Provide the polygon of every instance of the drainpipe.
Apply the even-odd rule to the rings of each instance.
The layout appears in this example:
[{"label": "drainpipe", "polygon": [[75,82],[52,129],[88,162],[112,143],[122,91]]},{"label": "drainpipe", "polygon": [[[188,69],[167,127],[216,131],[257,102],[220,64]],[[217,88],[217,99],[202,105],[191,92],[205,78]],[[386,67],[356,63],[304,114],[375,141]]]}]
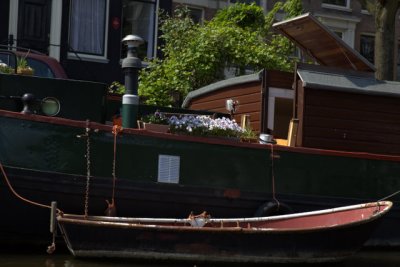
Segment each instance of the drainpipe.
[{"label": "drainpipe", "polygon": [[122,41],[123,44],[127,45],[127,56],[122,62],[122,68],[125,75],[125,93],[122,99],[122,126],[125,128],[137,128],[138,110],[139,105],[138,88],[138,73],[142,66],[141,60],[137,56],[137,48],[144,42],[143,39],[138,36],[134,35],[127,35]]}]

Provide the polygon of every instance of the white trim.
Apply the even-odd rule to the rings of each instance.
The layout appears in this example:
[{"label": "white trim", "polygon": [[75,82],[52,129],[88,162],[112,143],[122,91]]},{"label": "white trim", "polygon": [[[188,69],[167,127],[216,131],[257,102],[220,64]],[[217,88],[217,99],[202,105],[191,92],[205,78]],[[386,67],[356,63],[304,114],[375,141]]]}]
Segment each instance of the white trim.
[{"label": "white trim", "polygon": [[367,15],[371,15],[371,14],[368,10],[364,9],[362,9],[361,12],[362,14]]},{"label": "white trim", "polygon": [[271,87],[267,90],[269,90],[268,103],[268,116],[267,125],[268,129],[274,130],[275,107],[275,102],[276,98],[294,99],[294,92],[293,90],[280,88]]},{"label": "white trim", "polygon": [[53,57],[59,61],[60,59],[60,54],[61,36],[62,14],[62,0],[52,0],[51,13],[50,31],[49,46],[49,56]]},{"label": "white trim", "polygon": [[14,39],[17,39],[18,29],[18,7],[19,1],[17,0],[10,0],[9,19],[9,28],[8,32],[10,36],[11,33],[14,37]]},{"label": "white trim", "polygon": [[294,91],[290,89],[286,89],[280,88],[270,87],[269,90],[269,96],[281,98],[293,99],[294,97]]},{"label": "white trim", "polygon": [[275,129],[274,128],[274,124],[275,110],[275,97],[268,96],[268,113],[267,128],[271,130]]},{"label": "white trim", "polygon": [[342,40],[352,48],[354,48],[355,40],[355,34],[356,24],[362,19],[352,16],[348,16],[341,15],[343,16],[329,14],[317,13],[315,15],[323,24],[327,26],[334,31],[339,31],[343,33],[342,38]]}]

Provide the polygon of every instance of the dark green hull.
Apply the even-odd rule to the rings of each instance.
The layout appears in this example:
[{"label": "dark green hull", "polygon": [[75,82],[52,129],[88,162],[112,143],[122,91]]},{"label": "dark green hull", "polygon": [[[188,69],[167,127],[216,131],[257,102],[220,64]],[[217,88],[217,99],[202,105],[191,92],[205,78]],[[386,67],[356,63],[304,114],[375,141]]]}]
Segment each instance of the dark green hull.
[{"label": "dark green hull", "polygon": [[[272,200],[272,184],[275,184],[276,198],[296,211],[311,210],[378,200],[400,189],[400,157],[355,153],[244,143],[234,140],[192,137],[148,132],[143,130],[126,129],[117,137],[116,170],[117,182],[115,191],[118,216],[185,217],[191,212],[199,213],[205,210],[215,217],[251,217],[262,204]],[[70,213],[83,213],[87,169],[85,156],[87,145],[86,138],[76,136],[85,134],[86,122],[0,111],[0,159],[15,189],[23,196],[46,204],[55,199],[63,211]],[[105,199],[111,199],[112,190],[113,135],[109,126],[90,122],[91,183],[90,187],[89,214],[101,215],[106,206]],[[1,235],[6,238],[6,233],[35,234],[48,242],[48,210],[33,207],[13,196],[2,180],[0,186],[7,205],[1,205],[2,214],[36,214],[37,222],[28,229],[23,227],[23,219],[10,216],[1,222]],[[400,198],[396,196],[394,206],[369,244],[400,245],[400,233],[396,221],[400,216],[398,205]],[[179,178],[177,183],[158,182],[159,155],[175,156],[179,159]]]}]

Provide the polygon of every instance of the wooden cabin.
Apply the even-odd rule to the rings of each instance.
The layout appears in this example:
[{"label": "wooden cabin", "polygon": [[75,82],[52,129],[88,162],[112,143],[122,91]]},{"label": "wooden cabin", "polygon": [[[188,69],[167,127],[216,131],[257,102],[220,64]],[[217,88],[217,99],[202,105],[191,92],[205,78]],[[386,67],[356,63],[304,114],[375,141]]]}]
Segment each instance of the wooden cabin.
[{"label": "wooden cabin", "polygon": [[296,74],[296,104],[295,117],[299,120],[296,142],[297,146],[349,151],[358,151],[385,154],[400,154],[400,82],[375,80],[373,73],[359,72],[312,65],[299,65]]},{"label": "wooden cabin", "polygon": [[276,137],[283,138],[287,138],[289,122],[292,117],[293,111],[293,101],[294,93],[292,87],[294,75],[291,73],[273,70],[265,70],[258,73],[233,78],[217,82],[191,92],[187,96],[184,101],[182,107],[194,110],[205,110],[217,112],[227,113],[226,104],[227,99],[236,102],[235,109],[232,115],[238,123],[242,123],[245,114],[250,122],[250,126],[255,132],[271,133]]},{"label": "wooden cabin", "polygon": [[274,24],[275,29],[290,39],[311,56],[320,65],[298,64],[294,83],[295,89],[295,107],[293,117],[298,121],[294,146],[347,151],[400,155],[400,140],[397,136],[400,132],[400,83],[398,82],[376,80],[374,76],[375,67],[310,14],[304,15],[285,21]]},{"label": "wooden cabin", "polygon": [[266,70],[260,73],[219,82],[190,93],[184,103],[184,107],[225,112],[225,103],[228,98],[238,102],[237,107],[233,115],[238,122],[244,114],[250,115],[251,125],[254,130],[273,134],[275,138],[285,138],[290,146],[357,152],[396,155],[400,154],[400,87],[400,82],[376,80],[374,76],[375,67],[310,14],[305,14],[292,19],[274,24],[274,29],[286,36],[311,57],[317,64],[297,64],[294,77],[289,73]]}]

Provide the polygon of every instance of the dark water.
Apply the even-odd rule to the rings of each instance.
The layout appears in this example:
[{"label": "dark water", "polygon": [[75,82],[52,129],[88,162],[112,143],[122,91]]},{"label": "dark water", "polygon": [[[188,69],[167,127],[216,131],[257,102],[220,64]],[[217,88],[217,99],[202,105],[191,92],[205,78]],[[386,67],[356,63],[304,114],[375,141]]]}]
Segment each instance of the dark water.
[{"label": "dark water", "polygon": [[270,265],[266,264],[262,265],[248,265],[244,264],[238,265],[227,265],[199,264],[189,263],[183,264],[165,263],[142,262],[122,260],[97,260],[93,259],[89,260],[76,259],[67,253],[57,253],[57,251],[52,255],[48,255],[45,253],[38,252],[32,253],[26,252],[22,253],[10,252],[0,252],[0,267],[21,267],[25,266],[30,267],[129,267],[178,267],[182,266],[195,267],[228,266],[268,266],[272,267],[281,266],[299,267],[304,266],[315,266],[320,267],[324,266],[329,267],[359,267],[400,267],[400,248],[396,249],[384,250],[383,249],[377,250],[364,250],[343,262],[332,264],[310,264]]}]

